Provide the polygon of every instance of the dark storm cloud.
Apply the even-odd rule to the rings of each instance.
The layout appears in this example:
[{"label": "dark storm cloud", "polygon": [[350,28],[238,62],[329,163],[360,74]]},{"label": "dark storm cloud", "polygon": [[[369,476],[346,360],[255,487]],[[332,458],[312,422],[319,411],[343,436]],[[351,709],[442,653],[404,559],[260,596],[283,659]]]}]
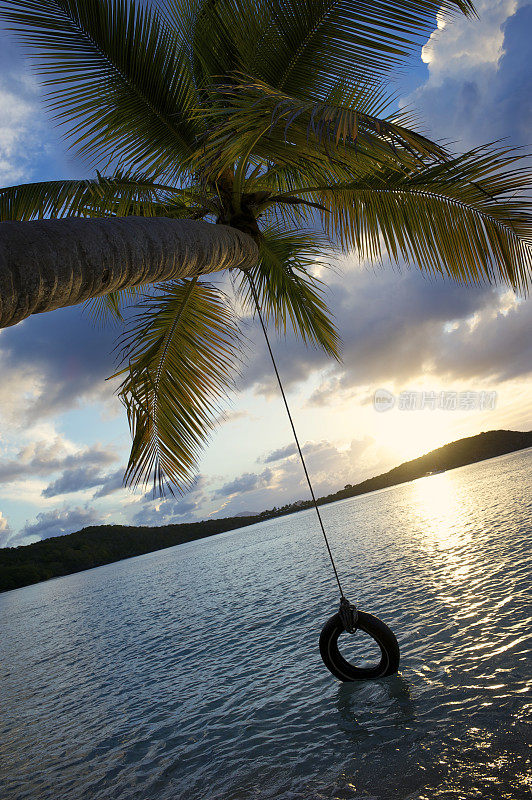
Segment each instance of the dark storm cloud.
[{"label": "dark storm cloud", "polygon": [[523,377],[532,371],[532,302],[528,300],[517,304],[504,313],[495,311],[481,316],[479,320],[471,326],[464,321],[455,329],[446,334],[440,334],[437,351],[439,357],[437,367],[441,375],[466,379],[490,379],[494,381],[503,381]]},{"label": "dark storm cloud", "polygon": [[478,309],[497,302],[498,296],[492,289],[468,289],[440,279],[427,279],[414,269],[399,272],[384,269],[376,272],[366,270],[345,275],[345,282],[350,289],[344,292],[344,285],[335,285],[336,302],[335,306],[338,325],[345,339],[342,364],[331,367],[330,374],[339,378],[340,384],[335,389],[386,381],[402,382],[418,374],[438,359],[436,344],[446,324],[471,317]]},{"label": "dark storm cloud", "polygon": [[96,469],[116,461],[117,457],[112,449],[97,445],[75,453],[67,453],[62,442],[59,438],[51,442],[36,442],[21,449],[15,459],[7,459],[0,462],[0,483],[8,483],[25,478],[40,476],[63,470],[63,474],[59,480],[67,481],[69,475],[94,474]]},{"label": "dark storm cloud", "polygon": [[496,289],[467,289],[447,282],[425,280],[415,271],[400,276],[390,272],[365,281],[358,280],[340,305],[339,322],[346,341],[342,365],[330,369],[330,393],[351,387],[389,383],[403,384],[424,372],[451,379],[502,381],[526,376],[532,369],[530,332],[532,320],[532,305],[529,300],[510,305],[503,314],[500,308],[505,305]]}]

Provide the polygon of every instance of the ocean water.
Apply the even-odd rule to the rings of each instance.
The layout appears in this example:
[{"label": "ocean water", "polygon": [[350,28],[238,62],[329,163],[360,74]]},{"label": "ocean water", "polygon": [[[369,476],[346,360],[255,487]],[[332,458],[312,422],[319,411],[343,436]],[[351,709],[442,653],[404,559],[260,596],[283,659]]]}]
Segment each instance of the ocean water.
[{"label": "ocean water", "polygon": [[335,680],[319,659],[318,640],[321,627],[338,606],[337,590],[314,514],[309,511],[0,595],[0,797],[4,800],[204,800],[389,800],[529,799],[532,691],[530,612],[531,477],[532,455],[528,450],[322,508],[346,594],[362,608],[381,617],[395,631],[402,651],[400,674],[376,682],[343,684]]}]

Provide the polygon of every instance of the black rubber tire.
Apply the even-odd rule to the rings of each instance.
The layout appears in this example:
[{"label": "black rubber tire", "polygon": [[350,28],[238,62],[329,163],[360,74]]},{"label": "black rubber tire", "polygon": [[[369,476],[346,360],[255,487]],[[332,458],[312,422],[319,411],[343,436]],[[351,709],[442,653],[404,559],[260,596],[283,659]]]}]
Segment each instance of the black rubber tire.
[{"label": "black rubber tire", "polygon": [[371,636],[379,645],[381,652],[381,660],[377,666],[365,668],[352,665],[340,654],[338,647],[338,638],[345,629],[338,612],[328,620],[322,630],[319,642],[321,656],[326,666],[335,677],[342,681],[347,682],[361,680],[373,680],[396,673],[399,667],[400,655],[398,642],[393,632],[379,619],[367,613],[359,612],[357,626]]}]

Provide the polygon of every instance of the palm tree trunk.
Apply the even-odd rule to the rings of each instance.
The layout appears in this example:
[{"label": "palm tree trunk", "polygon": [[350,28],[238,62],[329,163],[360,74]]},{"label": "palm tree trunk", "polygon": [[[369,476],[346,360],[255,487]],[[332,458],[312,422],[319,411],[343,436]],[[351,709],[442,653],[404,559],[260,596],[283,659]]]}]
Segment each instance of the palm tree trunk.
[{"label": "palm tree trunk", "polygon": [[230,268],[248,269],[256,262],[258,251],[255,242],[247,235],[233,228],[198,221],[157,218],[126,217],[98,219],[74,218],[54,219],[26,222],[0,222],[0,328],[11,326],[30,315],[77,304],[119,289],[175,278],[190,277]]}]

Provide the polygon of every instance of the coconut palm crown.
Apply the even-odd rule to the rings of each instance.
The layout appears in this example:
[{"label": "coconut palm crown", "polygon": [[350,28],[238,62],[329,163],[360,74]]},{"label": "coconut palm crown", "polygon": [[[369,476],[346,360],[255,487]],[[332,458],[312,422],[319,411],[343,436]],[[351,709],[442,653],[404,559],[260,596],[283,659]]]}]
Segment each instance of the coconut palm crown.
[{"label": "coconut palm crown", "polygon": [[[252,268],[232,271],[241,310],[253,312],[250,276],[265,316],[283,333],[289,326],[307,343],[339,358],[340,342],[312,267],[334,249],[354,251],[365,261],[379,262],[385,253],[393,262],[413,264],[429,274],[441,273],[464,284],[503,283],[520,292],[527,289],[531,260],[532,218],[525,194],[530,181],[518,152],[494,144],[458,155],[416,131],[411,117],[394,112],[393,82],[434,27],[436,15],[475,14],[471,0],[164,0],[147,4],[129,0],[4,0],[1,15],[25,47],[48,90],[48,102],[72,146],[96,174],[92,179],[29,184],[0,190],[0,221],[69,217],[155,217],[223,223],[253,238],[260,255]],[[219,403],[231,385],[242,342],[233,305],[217,287],[195,277],[111,292],[92,303],[95,310],[122,318],[121,308],[134,302],[118,346],[123,360],[120,391],[134,436],[125,482],[132,485],[152,481],[155,487],[186,488],[194,478],[200,448],[219,415]]]}]

